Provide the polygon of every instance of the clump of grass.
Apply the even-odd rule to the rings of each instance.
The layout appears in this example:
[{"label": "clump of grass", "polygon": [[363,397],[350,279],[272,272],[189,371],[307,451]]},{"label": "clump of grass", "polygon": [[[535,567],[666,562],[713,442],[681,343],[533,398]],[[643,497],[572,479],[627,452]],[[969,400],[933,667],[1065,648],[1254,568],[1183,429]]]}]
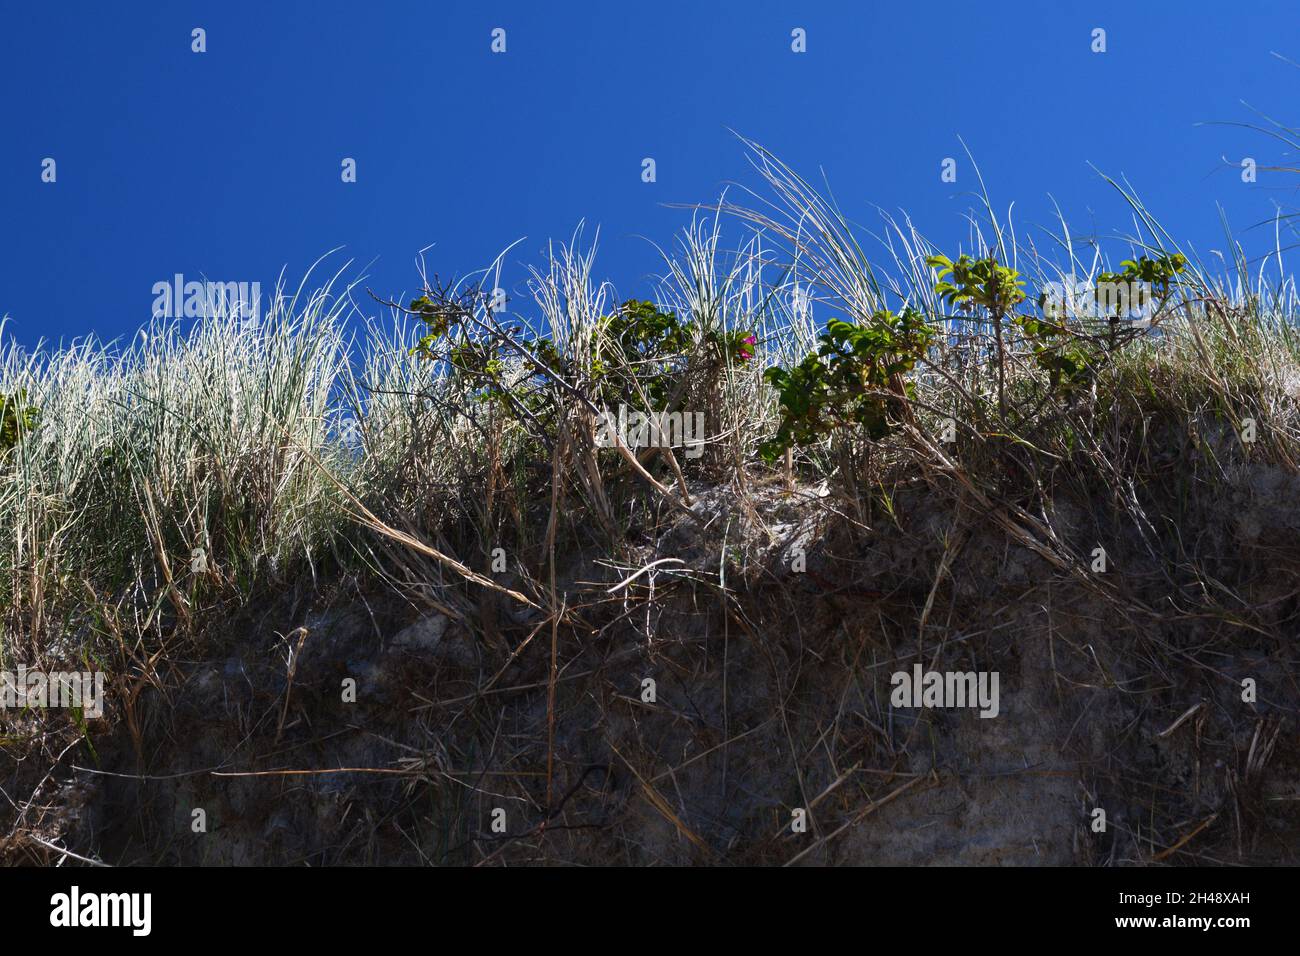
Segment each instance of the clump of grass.
[{"label": "clump of grass", "polygon": [[10,341],[0,356],[0,382],[39,410],[39,422],[25,430],[0,466],[0,582],[8,636],[27,635],[39,645],[63,640],[81,625],[74,612],[88,601],[118,602],[128,595],[182,617],[216,590],[247,595],[255,580],[318,553],[342,525],[335,488],[311,463],[311,455],[337,459],[326,423],[352,376],[341,318],[345,303],[332,297],[328,288],[307,297],[276,295],[266,316],[256,326],[229,314],[212,315],[189,330],[158,320],[125,345],[87,339],[67,348],[24,353]]}]

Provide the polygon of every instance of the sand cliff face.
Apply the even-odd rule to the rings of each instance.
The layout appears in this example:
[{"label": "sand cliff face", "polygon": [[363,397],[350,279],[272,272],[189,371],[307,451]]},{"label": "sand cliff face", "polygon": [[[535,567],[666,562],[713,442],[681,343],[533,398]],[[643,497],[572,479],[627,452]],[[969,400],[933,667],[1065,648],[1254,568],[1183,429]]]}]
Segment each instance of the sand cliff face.
[{"label": "sand cliff face", "polygon": [[[1149,529],[1116,522],[1106,502],[1058,500],[1053,511],[1021,525],[919,487],[850,515],[825,489],[752,488],[742,509],[724,488],[694,488],[695,513],[710,517],[706,529],[678,517],[656,526],[617,568],[603,554],[565,553],[556,566],[561,621],[480,587],[411,587],[401,597],[376,580],[314,582],[234,613],[207,637],[204,655],[177,665],[95,738],[98,767],[60,767],[45,787],[47,834],[78,854],[114,862],[298,864],[552,862],[591,864],[1102,864],[1296,862],[1300,820],[1295,639],[1300,613],[1300,482],[1287,471],[1245,467],[1211,496],[1148,501]],[[896,707],[894,674],[998,674],[996,717],[969,706]],[[1059,553],[1081,556],[1074,572],[1053,563]],[[640,567],[668,557],[628,585],[615,587]],[[1093,571],[1094,547],[1106,551],[1106,570]],[[1247,603],[1225,607],[1215,588]]]}]

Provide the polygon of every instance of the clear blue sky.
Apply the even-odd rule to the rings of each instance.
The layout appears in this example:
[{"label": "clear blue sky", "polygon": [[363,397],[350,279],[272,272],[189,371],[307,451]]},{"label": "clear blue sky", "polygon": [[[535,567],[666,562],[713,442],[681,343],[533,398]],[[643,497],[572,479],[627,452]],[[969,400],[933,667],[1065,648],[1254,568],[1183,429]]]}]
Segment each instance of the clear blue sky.
[{"label": "clear blue sky", "polygon": [[[645,276],[661,265],[645,236],[666,243],[687,214],[664,203],[710,201],[728,180],[753,181],[729,127],[756,139],[806,175],[824,169],[844,209],[871,224],[873,204],[908,211],[925,233],[954,243],[962,238],[973,180],[956,136],[970,145],[999,206],[1015,201],[1021,229],[1051,222],[1050,192],[1077,230],[1112,234],[1130,223],[1122,202],[1086,163],[1129,178],[1173,233],[1203,249],[1223,247],[1216,202],[1241,230],[1295,200],[1289,177],[1265,173],[1249,186],[1220,157],[1281,160],[1282,146],[1250,131],[1196,123],[1253,119],[1241,100],[1285,122],[1300,123],[1300,71],[1269,54],[1300,58],[1300,11],[1293,2],[1212,3],[822,3],[656,0],[652,3],[354,2],[5,2],[0,15],[0,307],[20,342],[129,334],[149,319],[153,284],[174,276],[271,284],[283,265],[295,281],[318,255],[337,245],[368,270],[375,291],[394,295],[416,287],[415,254],[430,243],[429,266],[448,275],[485,265],[505,244],[526,235],[510,262],[536,257],[548,238],[566,239],[580,219],[602,226],[601,266],[624,297],[647,292]],[[940,182],[940,161],[959,157],[957,185]],[[1092,28],[1107,29],[1107,53],[1090,52]],[[341,182],[342,158],[357,159],[358,182]],[[191,53],[192,28],[207,30],[207,53]],[[658,182],[641,182],[641,159],[656,159]],[[807,30],[807,54],[789,49],[794,27]],[[1267,228],[1244,235],[1263,252],[1273,241]],[[494,27],[506,29],[507,53],[489,50]],[[57,160],[57,183],[40,182],[45,157]]]}]

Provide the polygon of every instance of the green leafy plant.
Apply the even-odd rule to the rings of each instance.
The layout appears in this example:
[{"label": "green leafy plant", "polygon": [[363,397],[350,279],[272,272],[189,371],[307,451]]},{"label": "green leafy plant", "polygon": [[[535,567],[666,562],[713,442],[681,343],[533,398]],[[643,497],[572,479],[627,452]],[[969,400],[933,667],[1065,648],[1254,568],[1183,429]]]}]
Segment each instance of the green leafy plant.
[{"label": "green leafy plant", "polygon": [[755,335],[747,330],[739,329],[709,331],[706,335],[706,340],[711,348],[715,350],[718,356],[735,363],[745,363],[756,355],[757,341]]},{"label": "green leafy plant", "polygon": [[[1101,308],[1118,309],[1118,302],[1105,302],[1101,296],[1101,290],[1104,285],[1134,285],[1138,283],[1148,283],[1153,290],[1157,311],[1163,308],[1178,281],[1176,277],[1185,271],[1188,261],[1181,253],[1159,255],[1155,260],[1143,255],[1136,260],[1124,260],[1118,273],[1102,272],[1098,275],[1094,294]],[[1119,315],[1109,315],[1113,335],[1119,319]]]},{"label": "green leafy plant", "polygon": [[409,302],[408,312],[422,321],[426,330],[411,349],[411,354],[430,360],[442,360],[451,374],[465,386],[470,398],[498,405],[508,404],[509,397],[505,392],[504,374],[506,370],[504,343],[494,341],[491,335],[468,327],[480,292],[471,289],[455,294],[447,288],[435,288]]},{"label": "green leafy plant", "polygon": [[1063,325],[1028,315],[1015,315],[1012,320],[1024,333],[1037,366],[1048,375],[1049,384],[1052,389],[1070,392],[1086,382],[1098,358],[1097,351],[1086,340],[1076,337]]},{"label": "green leafy plant", "polygon": [[974,260],[964,253],[955,262],[942,254],[927,257],[927,266],[940,269],[934,289],[942,300],[963,310],[972,311],[978,306],[988,310],[995,333],[999,412],[1002,419],[1006,419],[1005,352],[1003,320],[1025,297],[1023,282],[1016,270],[998,263],[994,256]]},{"label": "green leafy plant", "polygon": [[963,253],[955,262],[942,254],[927,257],[926,264],[940,270],[934,289],[941,299],[965,311],[976,306],[984,307],[996,318],[1004,317],[1025,298],[1024,283],[1016,270],[998,263],[994,257],[975,260]]},{"label": "green leafy plant", "polygon": [[[964,254],[954,261],[940,254],[927,257],[927,264],[940,270],[934,288],[943,301],[964,311],[986,309],[996,337],[999,409],[1006,416],[1004,321],[1011,321],[1023,334],[1036,365],[1047,374],[1051,389],[1069,392],[1086,383],[1105,356],[1098,342],[1066,326],[1065,316],[1046,317],[1046,293],[1037,300],[1044,317],[1015,311],[1025,299],[1024,282],[1015,269],[999,264],[993,256],[976,260]],[[1121,273],[1102,272],[1098,277],[1095,292],[1101,304],[1099,291],[1104,284],[1150,283],[1162,308],[1187,262],[1183,255],[1174,254],[1123,261]],[[1119,346],[1117,314],[1110,318],[1109,349]]]},{"label": "green leafy plant", "polygon": [[449,348],[447,362],[456,376],[470,387],[472,398],[504,405],[507,401],[504,376],[507,366],[500,349],[494,347],[489,343],[466,338]]},{"label": "green leafy plant", "polygon": [[[458,293],[435,287],[410,302],[407,312],[423,321],[426,329],[410,352],[426,359],[441,362],[451,375],[468,387],[464,392],[475,400],[490,403],[536,425],[551,420],[560,396],[580,393],[596,407],[627,404],[650,411],[665,411],[678,406],[689,389],[707,387],[727,363],[744,363],[754,357],[757,344],[754,334],[745,329],[712,329],[702,332],[694,322],[644,300],[628,300],[609,314],[599,317],[587,336],[577,338],[588,351],[584,354],[560,348],[552,337],[526,337],[521,327],[502,324],[488,310],[478,311],[482,294],[473,290]],[[512,357],[516,359],[518,374],[509,373]]]},{"label": "green leafy plant", "polygon": [[21,388],[10,394],[0,393],[0,454],[6,453],[17,445],[24,435],[30,432],[37,426],[39,419],[39,408],[27,403],[26,390]]},{"label": "green leafy plant", "polygon": [[605,337],[618,345],[629,359],[679,354],[687,349],[690,343],[689,322],[684,322],[672,311],[662,311],[648,300],[628,300],[615,312],[601,319],[600,328]]},{"label": "green leafy plant", "polygon": [[464,301],[453,298],[447,295],[440,295],[434,298],[427,293],[409,302],[408,310],[425,324],[427,331],[411,350],[413,354],[431,355],[437,342],[458,326],[471,314],[471,306]]},{"label": "green leafy plant", "polygon": [[599,319],[586,362],[574,362],[561,355],[551,339],[540,338],[528,343],[529,351],[549,368],[573,379],[583,367],[593,386],[593,398],[598,404],[639,403],[643,394],[653,410],[664,410],[680,393],[685,379],[695,372],[707,379],[727,362],[740,363],[753,359],[757,345],[754,334],[745,329],[718,329],[700,333],[695,323],[643,300],[628,300],[612,313]]},{"label": "green leafy plant", "polygon": [[820,347],[792,369],[769,368],[763,377],[779,394],[781,419],[776,436],[760,444],[760,455],[772,462],[794,444],[805,445],[816,442],[839,428],[860,427],[871,440],[880,440],[894,428],[901,403],[914,395],[914,386],[901,378],[925,355],[935,333],[921,313],[909,308],[897,314],[884,309],[873,314],[867,324],[857,325],[833,319],[819,339]]},{"label": "green leafy plant", "polygon": [[639,390],[643,390],[655,410],[661,410],[669,399],[680,364],[678,360],[690,349],[692,338],[690,323],[682,320],[672,311],[662,311],[649,301],[628,299],[617,311],[599,320],[595,345],[596,354],[591,363],[592,374],[606,402],[635,399]]},{"label": "green leafy plant", "polygon": [[[1058,322],[1045,321],[1029,316],[1018,316],[1015,321],[1025,332],[1031,343],[1037,365],[1048,373],[1052,387],[1070,391],[1087,381],[1093,369],[1106,357],[1096,342],[1069,333],[1063,314]],[[1139,283],[1149,284],[1154,292],[1157,313],[1163,308],[1177,283],[1177,276],[1185,270],[1188,261],[1182,254],[1163,254],[1154,259],[1145,256],[1121,262],[1122,269],[1119,273],[1100,272],[1094,284],[1093,295],[1100,311],[1107,313],[1109,329],[1106,341],[1107,350],[1112,351],[1123,344],[1119,335],[1119,307],[1122,299],[1105,297],[1102,292],[1104,285],[1124,285],[1132,287]],[[1046,301],[1040,296],[1040,307]]]},{"label": "green leafy plant", "polygon": [[1136,260],[1125,260],[1121,263],[1122,271],[1118,273],[1101,272],[1098,277],[1098,282],[1143,282],[1152,284],[1158,299],[1165,300],[1171,291],[1171,286],[1177,284],[1176,277],[1185,271],[1187,266],[1187,258],[1179,253],[1161,255],[1154,259],[1142,255]]}]

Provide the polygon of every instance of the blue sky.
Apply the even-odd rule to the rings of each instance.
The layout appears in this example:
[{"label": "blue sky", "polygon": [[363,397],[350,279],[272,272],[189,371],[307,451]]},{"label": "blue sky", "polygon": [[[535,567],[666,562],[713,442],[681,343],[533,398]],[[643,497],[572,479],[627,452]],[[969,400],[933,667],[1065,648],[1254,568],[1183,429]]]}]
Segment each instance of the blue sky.
[{"label": "blue sky", "polygon": [[[1290,177],[1265,173],[1252,185],[1222,163],[1251,155],[1264,164],[1284,158],[1281,145],[1253,131],[1197,123],[1255,119],[1242,101],[1284,122],[1299,123],[1300,70],[1269,55],[1273,50],[1300,61],[1294,3],[843,3],[741,2],[567,3],[307,2],[31,3],[6,0],[0,16],[0,310],[12,318],[6,332],[24,343],[128,335],[148,321],[155,283],[174,276],[272,284],[283,266],[294,281],[325,251],[342,245],[377,293],[396,295],[416,288],[415,256],[426,245],[429,267],[447,276],[480,267],[520,236],[505,277],[510,286],[551,238],[566,239],[580,219],[602,228],[598,266],[623,296],[644,295],[661,262],[647,238],[666,244],[688,214],[663,204],[712,201],[727,181],[755,183],[729,127],[757,140],[805,175],[824,170],[845,212],[872,226],[875,205],[908,211],[926,234],[954,244],[964,238],[974,178],[956,137],[968,143],[999,206],[1014,202],[1021,230],[1053,221],[1049,193],[1060,203],[1076,232],[1110,235],[1130,225],[1123,202],[1087,165],[1128,177],[1172,233],[1204,250],[1224,247],[1217,202],[1254,252],[1271,247],[1272,229],[1243,230],[1295,202]],[[940,162],[958,157],[958,183],[940,182]],[[342,158],[357,159],[357,183],[341,182]],[[807,31],[807,53],[791,52],[791,29]],[[656,159],[657,183],[641,182],[642,158]],[[1089,50],[1094,27],[1107,30],[1107,52]],[[491,30],[506,29],[506,53],[491,53]],[[190,51],[194,27],[206,29],[207,53]],[[44,158],[57,161],[57,182],[40,181]]]}]

